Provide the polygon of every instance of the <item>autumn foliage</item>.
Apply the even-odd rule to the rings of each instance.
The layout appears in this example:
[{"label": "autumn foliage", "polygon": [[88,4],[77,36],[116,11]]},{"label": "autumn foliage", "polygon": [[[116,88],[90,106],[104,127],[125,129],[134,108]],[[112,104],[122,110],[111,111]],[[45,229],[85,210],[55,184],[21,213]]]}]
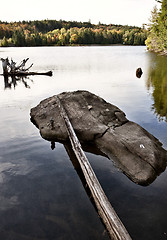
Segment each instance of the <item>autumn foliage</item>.
[{"label": "autumn foliage", "polygon": [[11,23],[4,22],[0,22],[0,45],[5,47],[10,46],[41,46],[56,45],[60,46],[69,45],[79,45],[100,44],[104,45],[115,44],[138,45],[144,45],[145,41],[147,37],[147,31],[141,28],[135,27],[126,26],[118,25],[107,25],[99,23],[98,25],[92,24],[89,22],[74,22],[66,21],[46,20],[41,21],[35,21],[9,22]]}]

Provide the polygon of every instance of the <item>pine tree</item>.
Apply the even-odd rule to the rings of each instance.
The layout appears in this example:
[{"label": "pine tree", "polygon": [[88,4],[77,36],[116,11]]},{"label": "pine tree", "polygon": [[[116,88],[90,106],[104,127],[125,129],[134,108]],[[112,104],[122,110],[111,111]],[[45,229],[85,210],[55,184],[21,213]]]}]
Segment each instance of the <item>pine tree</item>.
[{"label": "pine tree", "polygon": [[158,10],[155,6],[152,12],[151,21],[150,25],[148,39],[147,37],[146,44],[148,48],[148,49],[157,52],[162,52],[166,54],[167,54],[167,0],[162,0],[161,2],[159,1],[161,4],[161,8],[158,12]]}]

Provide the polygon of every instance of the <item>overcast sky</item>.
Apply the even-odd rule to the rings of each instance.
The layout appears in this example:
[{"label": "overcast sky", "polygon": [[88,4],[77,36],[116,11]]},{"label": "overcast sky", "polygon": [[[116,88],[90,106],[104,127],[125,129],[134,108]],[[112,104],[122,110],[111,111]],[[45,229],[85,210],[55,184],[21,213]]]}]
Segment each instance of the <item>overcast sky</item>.
[{"label": "overcast sky", "polygon": [[143,23],[147,23],[151,12],[153,8],[158,3],[154,0],[86,0],[82,1],[78,0],[5,0],[7,1],[2,0],[0,6],[0,21],[37,20],[52,19],[61,20],[59,19],[70,21],[91,21],[91,23],[99,23],[99,22],[107,24],[117,24],[137,26],[142,26]]}]

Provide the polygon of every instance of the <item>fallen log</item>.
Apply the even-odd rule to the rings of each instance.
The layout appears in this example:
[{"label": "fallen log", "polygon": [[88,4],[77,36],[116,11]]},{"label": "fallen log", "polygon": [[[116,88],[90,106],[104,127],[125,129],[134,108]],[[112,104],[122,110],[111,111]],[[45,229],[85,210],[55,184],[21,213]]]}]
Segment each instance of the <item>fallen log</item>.
[{"label": "fallen log", "polygon": [[53,75],[52,71],[42,72],[30,72],[21,71],[17,72],[12,72],[14,73],[10,72],[2,75],[13,76],[22,76],[37,75],[43,75],[52,76]]},{"label": "fallen log", "polygon": [[58,96],[56,99],[58,106],[60,110],[61,117],[62,117],[65,123],[66,128],[72,147],[73,150],[77,158],[86,180],[87,184],[88,185],[98,211],[99,215],[101,218],[108,231],[109,235],[112,240],[131,240],[131,238],[124,226],[123,224],[112,207],[103,190],[90,164],[85,154],[77,137],[65,110],[62,105]]},{"label": "fallen log", "polygon": [[52,71],[42,72],[29,72],[29,70],[33,65],[33,63],[28,67],[25,66],[27,61],[29,60],[29,58],[23,59],[19,65],[17,67],[17,63],[15,62],[11,59],[11,63],[7,57],[6,59],[0,58],[1,62],[2,60],[3,75],[6,76],[20,76],[37,75],[45,75],[52,76]]}]

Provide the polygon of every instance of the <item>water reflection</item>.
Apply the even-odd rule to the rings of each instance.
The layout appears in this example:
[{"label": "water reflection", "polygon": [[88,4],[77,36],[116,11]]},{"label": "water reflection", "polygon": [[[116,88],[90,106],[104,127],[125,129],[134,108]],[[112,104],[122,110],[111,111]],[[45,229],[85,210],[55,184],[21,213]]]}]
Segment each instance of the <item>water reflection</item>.
[{"label": "water reflection", "polygon": [[[153,183],[158,176],[165,171],[166,167],[166,162],[158,163],[155,168],[151,166],[151,170],[146,166],[148,165],[142,166],[146,168],[146,172],[143,171],[142,182],[138,181],[138,183],[135,179],[135,175],[133,176],[129,174],[126,171],[125,166],[113,155],[112,151],[109,151],[109,149],[105,150],[105,147],[102,148],[102,150],[97,147],[93,142],[85,143],[87,142],[81,142],[82,148],[85,152],[94,154],[95,155],[99,155],[107,158],[112,161],[112,162],[116,168],[126,175],[131,181],[138,184],[139,185],[143,186],[147,186]],[[76,158],[71,146],[70,143],[66,142],[61,142],[57,140],[59,142],[63,144],[68,154],[70,159],[82,182],[82,183],[85,181],[82,176],[83,174],[77,159]],[[56,147],[56,142],[52,141],[51,142],[51,148],[53,151]],[[160,153],[165,154],[165,150],[161,149]],[[137,163],[136,166],[136,170],[140,168]],[[134,162],[135,160],[135,154],[133,160]],[[141,158],[141,162],[142,164],[142,160]]]},{"label": "water reflection", "polygon": [[148,90],[152,90],[153,91],[152,94],[154,101],[154,105],[153,103],[152,108],[155,114],[160,121],[163,120],[167,121],[167,57],[151,54],[150,57],[150,64],[148,77],[147,82],[147,86]]},{"label": "water reflection", "polygon": [[93,200],[91,192],[89,188],[85,179],[85,177],[78,161],[78,160],[75,155],[72,149],[70,142],[66,142],[64,145],[64,147],[73,165],[73,166],[77,173],[79,177],[86,192],[89,198],[93,204],[93,205],[97,211],[95,203]]},{"label": "water reflection", "polygon": [[[109,236],[107,231],[106,226],[103,222],[99,214],[98,208],[97,210],[96,204],[94,200],[94,198],[88,185],[82,170],[77,158],[72,149],[70,142],[66,142],[65,144],[64,142],[64,147],[66,150],[67,154],[68,154],[71,161],[79,177],[86,192],[86,193],[98,214],[101,221],[101,222],[106,230],[103,234],[103,237],[107,237],[107,240]],[[88,150],[89,148],[89,152],[94,153],[98,155],[104,155],[101,151],[94,147],[89,145],[82,145],[82,146],[84,150]],[[51,149],[52,147],[53,141],[52,143],[51,141]]]},{"label": "water reflection", "polygon": [[[15,240],[40,239],[83,240],[88,239],[95,240],[108,239],[102,237],[103,227],[87,196],[79,178],[61,144],[56,143],[55,151],[50,150],[47,142],[40,138],[38,131],[29,121],[29,110],[43,99],[67,90],[86,89],[92,91],[117,105],[126,112],[129,119],[136,121],[161,140],[167,149],[166,129],[166,122],[157,122],[150,110],[150,98],[145,90],[144,81],[147,75],[147,64],[152,60],[146,57],[150,54],[145,53],[145,47],[128,47],[116,46],[112,47],[69,47],[5,48],[1,49],[1,57],[7,56],[22,59],[27,54],[37,66],[36,70],[40,71],[52,69],[56,72],[54,78],[32,76],[34,84],[25,79],[32,89],[25,88],[23,83],[18,81],[15,90],[4,90],[4,81],[1,75],[1,116],[0,121],[1,139],[0,150],[1,174],[0,178],[1,186],[0,199],[1,203],[0,220],[0,239],[5,240],[10,239]],[[167,199],[167,171],[160,175],[154,183],[145,188],[137,185],[132,182],[123,174],[115,169],[112,163],[105,158],[94,154],[87,154],[92,166],[110,201],[131,234],[135,240],[141,240],[165,239],[167,209],[166,205]],[[136,68],[141,66],[144,73],[140,79],[134,80]],[[6,162],[12,164],[7,166]]]},{"label": "water reflection", "polygon": [[[1,201],[0,208],[1,221],[0,228],[0,239],[26,240],[41,239],[67,239],[71,240],[78,239],[94,239],[98,240],[105,239],[109,239],[107,233],[103,234],[104,228],[99,219],[82,186],[68,158],[66,153],[60,144],[56,144],[56,150],[51,152],[47,145],[43,140],[41,144],[35,137],[33,143],[27,139],[22,140],[21,148],[23,152],[20,152],[20,144],[15,145],[15,151],[10,148],[8,153],[4,154],[1,163],[0,174],[2,173],[3,181],[1,185],[0,200]],[[10,141],[10,146],[14,145],[14,141]],[[1,144],[0,149],[1,154],[3,153]],[[81,238],[78,236],[82,234]]]},{"label": "water reflection", "polygon": [[22,82],[25,87],[26,88],[30,88],[30,84],[29,86],[28,81],[34,82],[33,81],[33,80],[26,76],[27,77],[23,76],[25,77],[21,76],[6,76],[5,74],[4,79],[4,89],[12,89],[13,86],[14,90],[18,85],[18,83],[21,84]]}]

